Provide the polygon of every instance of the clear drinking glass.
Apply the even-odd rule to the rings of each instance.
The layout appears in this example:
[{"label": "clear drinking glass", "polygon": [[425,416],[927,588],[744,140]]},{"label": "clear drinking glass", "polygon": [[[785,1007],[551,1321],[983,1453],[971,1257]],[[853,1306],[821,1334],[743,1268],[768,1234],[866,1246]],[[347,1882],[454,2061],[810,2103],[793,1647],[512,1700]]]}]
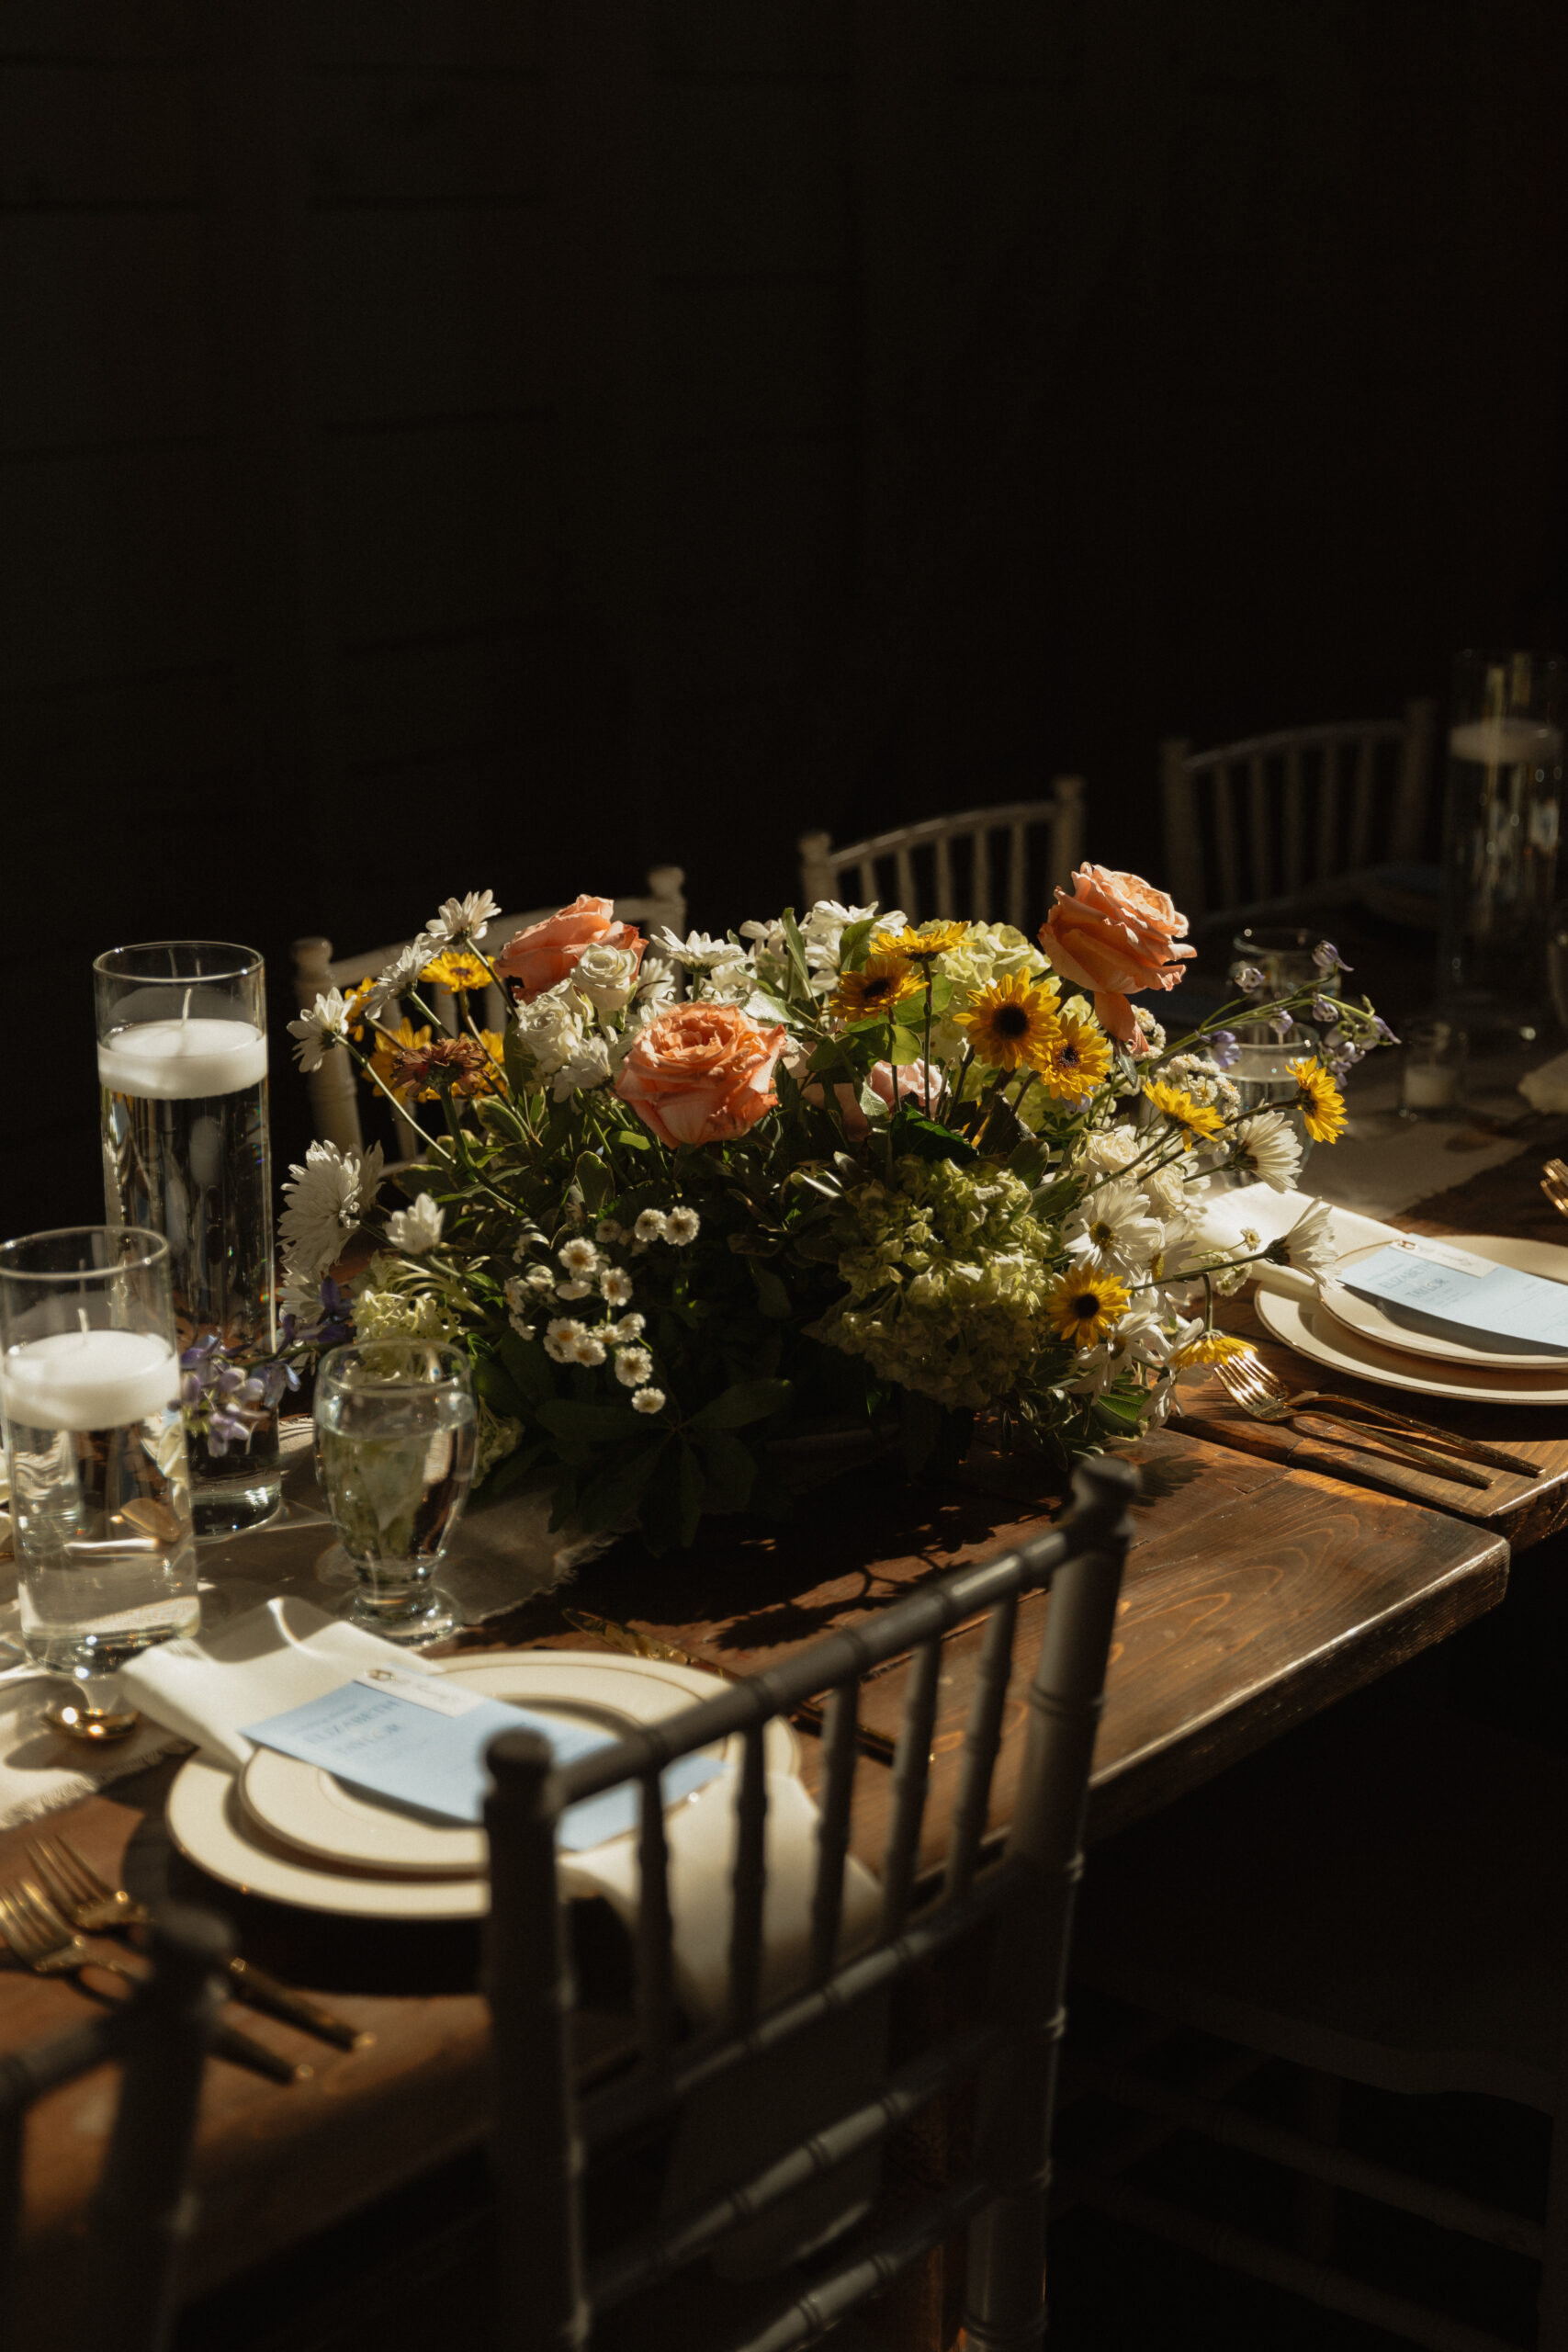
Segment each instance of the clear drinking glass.
[{"label": "clear drinking glass", "polygon": [[[166,1238],[180,1350],[213,1347],[269,1354],[276,1345],[263,958],[253,949],[223,943],[171,942],[117,948],[95,960],[106,1204],[109,1217],[149,1228]],[[189,1443],[195,1530],[199,1536],[218,1536],[256,1526],[279,1510],[281,1483],[276,1406],[237,1391],[226,1397],[218,1429],[192,1428]]]},{"label": "clear drinking glass", "polygon": [[167,1245],[154,1233],[111,1225],[45,1232],[0,1245],[0,1396],[10,1478],[22,1645],[33,1663],[82,1679],[105,1675],[152,1643],[197,1631],[200,1615]]},{"label": "clear drinking glass", "polygon": [[1462,1111],[1468,1042],[1465,1031],[1452,1021],[1436,1019],[1408,1025],[1404,1039],[1401,1111],[1403,1118],[1454,1118]]},{"label": "clear drinking glass", "polygon": [[383,1340],[334,1348],[322,1360],[317,1376],[315,1412],[317,1461],[328,1505],[358,1586],[344,1612],[355,1623],[394,1641],[418,1645],[451,1632],[461,1621],[454,1601],[434,1581],[434,1573],[461,1515],[474,1469],[476,1419],[468,1360],[461,1351],[423,1340]]},{"label": "clear drinking glass", "polygon": [[1314,982],[1322,994],[1330,998],[1339,993],[1338,969],[1320,976],[1314,962],[1314,951],[1325,936],[1323,930],[1299,927],[1247,928],[1233,936],[1231,977],[1249,967],[1261,973],[1270,997],[1280,996]]}]

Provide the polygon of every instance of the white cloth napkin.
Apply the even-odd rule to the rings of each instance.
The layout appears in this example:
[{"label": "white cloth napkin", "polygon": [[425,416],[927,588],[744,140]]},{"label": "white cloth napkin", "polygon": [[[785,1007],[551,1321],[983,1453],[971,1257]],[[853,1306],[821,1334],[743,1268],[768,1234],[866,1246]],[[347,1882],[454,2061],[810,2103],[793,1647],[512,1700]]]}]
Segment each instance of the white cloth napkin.
[{"label": "white cloth napkin", "polygon": [[1555,1113],[1568,1110],[1568,1052],[1564,1052],[1529,1072],[1518,1082],[1517,1091],[1537,1113]]},{"label": "white cloth napkin", "polygon": [[147,1650],[119,1671],[118,1682],[134,1705],[236,1772],[243,1770],[254,1749],[240,1728],[326,1694],[376,1665],[392,1664],[406,1671],[427,1673],[436,1669],[422,1657],[333,1617],[296,1595],[274,1598],[211,1634],[167,1642]]}]

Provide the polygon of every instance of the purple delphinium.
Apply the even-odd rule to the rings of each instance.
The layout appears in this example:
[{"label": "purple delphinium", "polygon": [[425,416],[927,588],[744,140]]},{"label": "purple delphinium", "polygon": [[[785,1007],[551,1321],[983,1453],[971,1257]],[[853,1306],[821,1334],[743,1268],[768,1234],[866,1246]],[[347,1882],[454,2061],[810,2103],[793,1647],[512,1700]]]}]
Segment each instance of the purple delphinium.
[{"label": "purple delphinium", "polygon": [[1333,942],[1323,940],[1313,950],[1313,959],[1315,968],[1325,977],[1337,970],[1348,971],[1353,969],[1345,962]]},{"label": "purple delphinium", "polygon": [[1246,995],[1258,995],[1266,991],[1267,984],[1263,974],[1255,967],[1244,965],[1237,967],[1232,975],[1234,984]]},{"label": "purple delphinium", "polygon": [[1217,1069],[1224,1072],[1234,1067],[1239,1056],[1239,1041],[1234,1032],[1222,1028],[1212,1033],[1207,1041],[1207,1049]]}]

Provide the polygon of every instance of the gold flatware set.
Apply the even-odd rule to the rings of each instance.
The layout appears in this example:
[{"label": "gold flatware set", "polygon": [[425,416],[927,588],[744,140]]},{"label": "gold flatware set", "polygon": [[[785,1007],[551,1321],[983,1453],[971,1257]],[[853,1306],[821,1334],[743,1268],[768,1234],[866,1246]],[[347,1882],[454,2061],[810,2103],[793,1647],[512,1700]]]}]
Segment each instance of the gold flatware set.
[{"label": "gold flatware set", "polygon": [[1434,1475],[1477,1488],[1490,1484],[1474,1464],[1534,1478],[1541,1466],[1525,1456],[1472,1440],[1356,1397],[1330,1392],[1292,1391],[1251,1349],[1218,1362],[1213,1369],[1229,1396],[1250,1418],[1272,1423],[1305,1415],[1353,1434],[1338,1436],[1335,1442],[1390,1453]]}]

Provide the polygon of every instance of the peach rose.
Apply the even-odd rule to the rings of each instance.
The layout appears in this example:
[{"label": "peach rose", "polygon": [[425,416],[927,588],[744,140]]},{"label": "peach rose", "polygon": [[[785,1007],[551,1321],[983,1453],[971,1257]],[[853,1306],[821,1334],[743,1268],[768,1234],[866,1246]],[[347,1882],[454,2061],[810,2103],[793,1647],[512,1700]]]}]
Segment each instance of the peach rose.
[{"label": "peach rose", "polygon": [[[926,1109],[927,1070],[922,1061],[895,1066],[880,1060],[869,1074],[868,1084],[891,1110],[905,1099],[919,1110]],[[870,1133],[870,1123],[860,1105],[857,1091],[846,1083],[838,1083],[834,1090],[847,1140],[857,1144]],[[946,1092],[946,1080],[939,1067],[931,1066],[929,1076],[931,1110],[937,1113]],[[804,1089],[804,1100],[820,1108],[826,1101],[822,1086],[815,1081]]]},{"label": "peach rose", "polygon": [[646,942],[631,924],[615,922],[613,900],[580,894],[571,905],[516,933],[495,958],[495,967],[501,977],[515,983],[524,1001],[527,1002],[570,976],[582,954],[591,946],[604,944],[631,952],[638,967]]},{"label": "peach rose", "polygon": [[629,1052],[615,1080],[615,1091],[667,1146],[718,1144],[741,1136],[777,1103],[773,1074],[789,1036],[784,1025],[762,1029],[737,1007],[706,1001],[675,1004],[646,1025]]},{"label": "peach rose", "polygon": [[1170,990],[1183,976],[1182,962],[1196,955],[1193,947],[1174,944],[1184,937],[1189,925],[1168,897],[1135,876],[1084,863],[1074,875],[1074,895],[1056,889],[1056,904],[1039,933],[1041,944],[1055,970],[1066,980],[1092,992],[1096,1017],[1122,1045],[1138,1048],[1142,1037],[1127,996],[1152,988]]}]

